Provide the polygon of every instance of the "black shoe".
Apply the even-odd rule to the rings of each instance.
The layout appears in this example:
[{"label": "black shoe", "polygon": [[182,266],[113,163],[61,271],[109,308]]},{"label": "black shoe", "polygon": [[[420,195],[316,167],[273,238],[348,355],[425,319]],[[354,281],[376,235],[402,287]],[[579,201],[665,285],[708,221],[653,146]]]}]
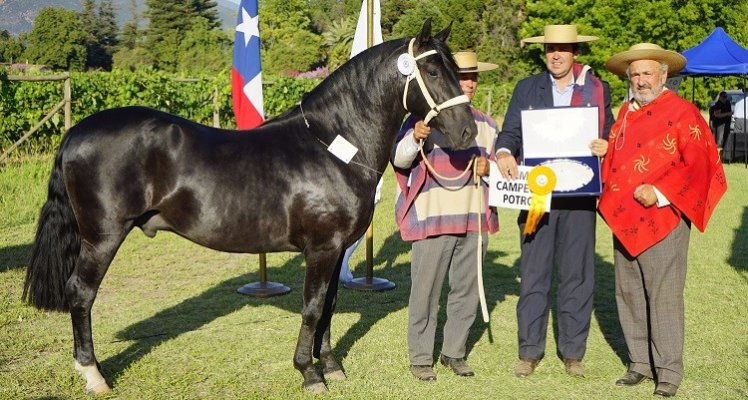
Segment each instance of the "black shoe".
[{"label": "black shoe", "polygon": [[664,382],[657,384],[656,389],[654,392],[654,395],[664,397],[674,397],[678,389],[676,385]]},{"label": "black shoe", "polygon": [[464,358],[453,358],[442,355],[440,357],[440,363],[445,366],[451,368],[454,373],[459,376],[469,377],[476,375],[470,366],[465,362]]},{"label": "black shoe", "polygon": [[624,376],[616,381],[615,384],[619,386],[633,386],[637,385],[647,378],[646,376],[637,372],[632,371],[628,371]]},{"label": "black shoe", "polygon": [[411,365],[410,370],[413,375],[420,380],[425,381],[436,381],[436,375],[431,365]]}]

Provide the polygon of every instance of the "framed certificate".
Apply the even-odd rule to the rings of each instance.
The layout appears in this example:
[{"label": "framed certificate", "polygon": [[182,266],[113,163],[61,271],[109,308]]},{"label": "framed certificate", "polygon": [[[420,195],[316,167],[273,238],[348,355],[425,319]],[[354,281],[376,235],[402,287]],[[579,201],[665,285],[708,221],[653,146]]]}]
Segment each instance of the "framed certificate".
[{"label": "framed certificate", "polygon": [[587,107],[560,107],[525,110],[521,111],[524,164],[528,166],[545,165],[553,169],[558,179],[552,196],[586,196],[599,195],[601,191],[600,164],[598,157],[594,156],[589,148],[590,141],[599,138],[599,113],[597,105]]}]

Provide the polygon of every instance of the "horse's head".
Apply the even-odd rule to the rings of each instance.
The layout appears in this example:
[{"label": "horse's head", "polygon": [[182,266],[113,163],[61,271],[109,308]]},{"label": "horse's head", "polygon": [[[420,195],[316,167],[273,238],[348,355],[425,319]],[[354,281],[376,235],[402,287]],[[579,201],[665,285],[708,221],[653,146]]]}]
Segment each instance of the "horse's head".
[{"label": "horse's head", "polygon": [[[431,36],[431,20],[427,19],[418,35],[410,42],[409,53],[415,60],[415,67],[412,74],[408,78],[404,100],[404,106],[412,113],[423,118],[427,125],[435,128],[446,136],[451,142],[453,148],[459,150],[470,147],[477,133],[477,128],[469,107],[469,101],[460,87],[457,70],[457,66],[448,47],[445,42],[450,33],[451,25],[435,35]],[[413,79],[418,82],[409,82]]]}]

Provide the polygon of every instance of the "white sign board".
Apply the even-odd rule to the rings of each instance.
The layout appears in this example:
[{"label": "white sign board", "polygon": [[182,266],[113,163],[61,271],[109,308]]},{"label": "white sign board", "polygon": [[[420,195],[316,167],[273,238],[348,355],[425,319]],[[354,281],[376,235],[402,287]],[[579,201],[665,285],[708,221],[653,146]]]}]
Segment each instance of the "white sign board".
[{"label": "white sign board", "polygon": [[589,156],[593,155],[589,147],[591,141],[598,138],[598,107],[556,107],[556,108],[521,110],[523,150],[523,157],[528,158],[555,158]]},{"label": "white sign board", "polygon": [[[505,180],[501,175],[495,162],[490,162],[489,195],[488,202],[490,206],[505,208],[524,210],[528,210],[530,205],[531,193],[527,183],[527,176],[529,172],[533,167],[527,166],[518,166],[520,178],[513,180]],[[546,212],[550,212],[550,201],[546,201]]]}]

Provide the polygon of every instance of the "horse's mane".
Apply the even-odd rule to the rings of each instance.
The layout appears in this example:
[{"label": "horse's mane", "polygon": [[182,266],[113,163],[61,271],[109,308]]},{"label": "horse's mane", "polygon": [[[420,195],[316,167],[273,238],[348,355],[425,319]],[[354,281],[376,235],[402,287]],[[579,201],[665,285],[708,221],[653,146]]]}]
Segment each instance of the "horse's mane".
[{"label": "horse's mane", "polygon": [[[407,51],[408,44],[412,38],[406,37],[387,41],[367,49],[345,63],[334,71],[314,88],[309,92],[303,95],[302,99],[304,108],[311,107],[319,101],[328,101],[330,96],[337,96],[341,93],[351,92],[354,88],[350,86],[360,81],[376,79],[383,81],[397,78],[400,74],[393,62],[390,70],[375,73],[365,73],[375,66],[379,66],[387,58],[396,58],[400,54]],[[449,48],[444,42],[431,37],[428,42],[437,52],[444,64],[456,72],[457,66]],[[262,125],[274,124],[298,116],[298,107],[292,107],[280,115],[267,121]],[[396,49],[403,48],[401,52],[395,54]]]}]

